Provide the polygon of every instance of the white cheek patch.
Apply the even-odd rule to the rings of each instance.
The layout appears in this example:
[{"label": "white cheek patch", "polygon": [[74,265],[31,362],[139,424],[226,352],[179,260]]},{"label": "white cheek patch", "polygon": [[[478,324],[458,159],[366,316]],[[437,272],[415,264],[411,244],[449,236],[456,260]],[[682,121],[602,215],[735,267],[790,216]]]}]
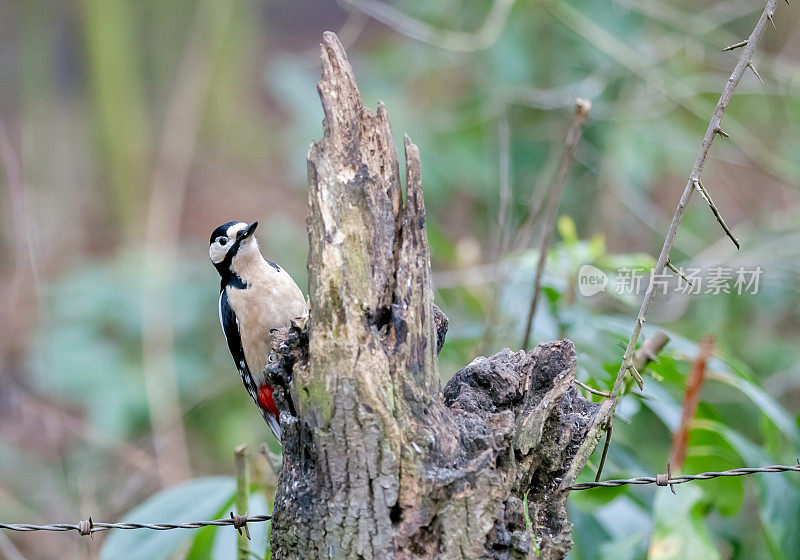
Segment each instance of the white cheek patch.
[{"label": "white cheek patch", "polygon": [[228,238],[228,243],[224,246],[220,245],[218,241],[216,241],[210,245],[209,254],[212,263],[217,264],[221,263],[225,258],[232,244],[236,239],[238,233],[249,225],[240,221],[228,227],[226,234]]},{"label": "white cheek patch", "polygon": [[217,264],[221,263],[224,259],[227,253],[226,248],[220,246],[217,241],[210,246],[209,251],[209,255],[212,263]]}]

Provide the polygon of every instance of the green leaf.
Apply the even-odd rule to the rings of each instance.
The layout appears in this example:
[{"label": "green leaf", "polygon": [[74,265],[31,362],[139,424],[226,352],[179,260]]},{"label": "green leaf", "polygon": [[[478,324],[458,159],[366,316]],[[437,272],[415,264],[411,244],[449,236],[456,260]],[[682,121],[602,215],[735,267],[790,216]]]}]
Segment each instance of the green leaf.
[{"label": "green leaf", "polygon": [[557,225],[557,229],[565,245],[569,246],[574,245],[578,242],[578,237],[576,225],[572,218],[566,215],[558,216]]},{"label": "green leaf", "polygon": [[[171,522],[176,523],[211,519],[232,502],[235,489],[235,479],[231,477],[204,477],[190,480],[183,484],[166,489],[152,496],[123,517],[123,522],[143,522],[148,523]],[[192,531],[182,530],[156,531],[140,530],[111,530],[103,545],[100,556],[101,560],[158,560],[167,558],[180,546],[189,542],[198,535]]]},{"label": "green leaf", "polygon": [[787,438],[796,443],[800,441],[800,431],[791,415],[776,401],[762,389],[745,378],[728,371],[715,371],[709,375],[709,378],[733,386],[752,401],[764,414],[768,419],[776,425]]},{"label": "green leaf", "polygon": [[666,491],[657,492],[653,507],[654,527],[647,560],[714,560],[720,558],[720,554],[714,545],[703,514],[707,508],[702,499],[702,489],[688,485],[682,485],[676,495]]},{"label": "green leaf", "polygon": [[[688,448],[689,455],[684,466],[679,472],[689,474],[713,471],[719,471],[734,468],[741,466],[741,462],[734,462],[726,456],[731,453],[725,449],[725,443],[714,445],[695,447],[698,443],[702,443],[703,437],[723,439],[720,435],[713,432],[704,432],[700,430],[692,430],[688,440],[693,444]],[[735,515],[740,509],[744,500],[744,481],[742,477],[721,477],[698,484],[708,502],[723,515],[730,516]],[[695,449],[709,452],[709,454],[693,454]]]},{"label": "green leaf", "polygon": [[[800,540],[800,494],[794,473],[764,473],[751,475],[747,477],[757,486],[758,512],[767,541],[771,558],[783,560],[797,559],[797,544]],[[771,458],[767,456],[754,444],[735,431],[720,423],[705,420],[698,423],[699,427],[716,431],[725,437],[739,453],[747,466],[764,466],[772,463]]]}]

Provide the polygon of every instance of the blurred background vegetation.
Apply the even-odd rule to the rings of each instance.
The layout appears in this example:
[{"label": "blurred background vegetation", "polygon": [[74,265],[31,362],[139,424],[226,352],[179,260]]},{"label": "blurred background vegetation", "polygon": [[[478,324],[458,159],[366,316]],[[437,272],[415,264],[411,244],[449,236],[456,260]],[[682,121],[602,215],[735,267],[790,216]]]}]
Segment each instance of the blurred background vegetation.
[{"label": "blurred background vegetation", "polygon": [[[97,519],[186,520],[227,514],[233,494],[233,448],[248,442],[257,472],[250,512],[270,509],[275,477],[258,446],[271,436],[239,383],[217,323],[218,276],[207,260],[208,232],[228,219],[260,220],[259,241],[264,254],[284,265],[305,288],[305,154],[311,140],[320,137],[322,113],[315,91],[321,32],[334,29],[347,48],[367,107],[385,101],[398,140],[405,131],[420,146],[437,300],[452,322],[440,363],[444,379],[477,355],[520,346],[539,236],[537,216],[560,154],[576,95],[594,103],[565,191],[532,339],[537,342],[567,336],[577,343],[580,379],[602,389],[611,385],[639,303],[638,296],[576,295],[576,273],[583,263],[612,272],[622,266],[652,266],[718,95],[738,55],[720,49],[747,37],[764,5],[751,0],[338,0],[67,0],[0,0],[0,326],[0,519],[9,522],[74,522],[92,515]],[[683,472],[794,462],[800,450],[800,158],[800,11],[782,4],[754,60],[766,85],[747,72],[722,124],[732,140],[716,139],[703,179],[743,244],[737,253],[697,196],[686,214],[672,259],[679,266],[761,266],[759,294],[662,298],[647,320],[673,337],[639,394],[628,394],[620,404],[605,479],[663,472],[679,417],[686,379],[704,334],[717,337]],[[799,558],[800,477],[774,474],[682,485],[677,496],[648,487],[579,492],[571,497],[576,559]],[[0,558],[231,558],[233,530],[210,530],[86,538],[56,533],[0,534]],[[251,545],[259,558],[268,555],[263,528]]]}]

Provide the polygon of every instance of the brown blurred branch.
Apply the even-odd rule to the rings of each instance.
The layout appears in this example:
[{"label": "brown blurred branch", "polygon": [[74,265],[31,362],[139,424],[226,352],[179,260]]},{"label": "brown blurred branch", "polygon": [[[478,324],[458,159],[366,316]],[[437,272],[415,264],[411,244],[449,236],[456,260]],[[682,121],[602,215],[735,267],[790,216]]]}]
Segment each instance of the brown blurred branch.
[{"label": "brown blurred branch", "polygon": [[582,135],[583,126],[591,108],[591,102],[577,97],[575,103],[573,120],[567,135],[558,171],[550,193],[544,221],[542,227],[542,237],[540,242],[537,268],[535,272],[531,300],[521,347],[525,349],[529,344],[531,330],[540,292],[542,276],[563,190],[570,167],[573,160],[577,145]]},{"label": "brown blurred branch", "polygon": [[673,437],[669,460],[672,466],[678,469],[682,467],[686,457],[689,432],[689,425],[695,416],[700,396],[700,392],[705,378],[706,364],[713,354],[714,348],[714,336],[706,336],[700,342],[698,355],[693,363],[692,370],[688,379],[683,404],[680,424]]},{"label": "brown blurred branch", "polygon": [[637,370],[642,371],[648,366],[650,362],[658,362],[658,356],[670,339],[668,335],[662,331],[658,331],[649,338],[644,341],[641,346],[636,352],[634,358],[634,363]]}]

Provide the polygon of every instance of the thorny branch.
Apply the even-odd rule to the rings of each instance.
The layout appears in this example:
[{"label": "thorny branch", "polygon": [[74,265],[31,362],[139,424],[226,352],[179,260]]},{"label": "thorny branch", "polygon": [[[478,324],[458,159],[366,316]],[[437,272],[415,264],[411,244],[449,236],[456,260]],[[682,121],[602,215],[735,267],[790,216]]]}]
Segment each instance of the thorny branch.
[{"label": "thorny branch", "polygon": [[[774,14],[778,0],[768,0],[765,8],[754,29],[743,48],[742,53],[733,71],[727,81],[711,118],[697,157],[673,217],[654,271],[655,276],[662,274],[667,264],[683,214],[695,189],[695,183],[699,184],[700,176],[706,162],[711,146],[716,135],[723,135],[721,124],[722,118],[737,86],[747,68],[753,68],[752,57],[758,44]],[[655,297],[654,283],[650,283],[647,288],[618,372],[611,395],[613,403],[606,410],[605,420],[609,421],[620,395],[623,379],[626,373],[631,372],[640,386],[644,385],[632,362],[637,342],[647,314]]]}]

